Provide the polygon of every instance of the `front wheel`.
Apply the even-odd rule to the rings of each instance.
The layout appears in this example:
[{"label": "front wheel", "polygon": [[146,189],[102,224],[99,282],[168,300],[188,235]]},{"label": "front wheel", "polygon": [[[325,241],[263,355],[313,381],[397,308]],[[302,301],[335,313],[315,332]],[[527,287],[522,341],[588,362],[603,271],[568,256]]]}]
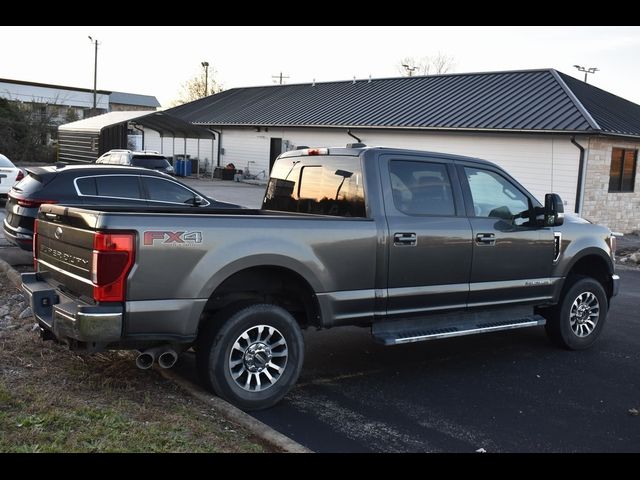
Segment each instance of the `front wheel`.
[{"label": "front wheel", "polygon": [[601,333],[606,319],[608,308],[608,302],[605,290],[601,284],[593,278],[580,276],[568,279],[569,285],[565,291],[559,304],[549,310],[547,317],[546,330],[548,336],[556,344],[566,349],[577,350],[588,348],[597,340]]},{"label": "front wheel", "polygon": [[216,315],[209,324],[205,325],[198,338],[196,352],[199,375],[204,384],[218,395],[245,410],[257,410],[271,407],[283,398],[296,382],[302,367],[304,354],[303,338],[298,324],[291,314],[279,306],[268,304],[256,304],[247,306],[227,309]]}]

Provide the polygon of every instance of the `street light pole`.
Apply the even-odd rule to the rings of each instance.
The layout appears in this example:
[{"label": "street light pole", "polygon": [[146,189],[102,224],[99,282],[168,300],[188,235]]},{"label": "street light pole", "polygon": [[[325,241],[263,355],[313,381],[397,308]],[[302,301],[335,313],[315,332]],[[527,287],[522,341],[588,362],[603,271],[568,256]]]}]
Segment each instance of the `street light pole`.
[{"label": "street light pole", "polygon": [[411,77],[412,76],[414,71],[419,67],[415,66],[411,66],[407,64],[402,64],[402,65],[405,69],[407,72],[409,77]]},{"label": "street light pole", "polygon": [[588,74],[592,74],[600,70],[596,67],[592,67],[586,68],[582,66],[578,65],[574,65],[574,67],[580,71],[585,73],[584,80],[585,83],[588,83],[587,78]]},{"label": "street light pole", "polygon": [[89,40],[95,45],[94,56],[94,77],[93,100],[93,113],[96,114],[97,104],[97,67],[98,41],[96,38],[95,40],[90,36],[88,36]]},{"label": "street light pole", "polygon": [[204,96],[206,97],[208,94],[208,71],[209,63],[205,61],[206,62],[201,62],[201,65],[204,67],[205,71],[205,83]]}]

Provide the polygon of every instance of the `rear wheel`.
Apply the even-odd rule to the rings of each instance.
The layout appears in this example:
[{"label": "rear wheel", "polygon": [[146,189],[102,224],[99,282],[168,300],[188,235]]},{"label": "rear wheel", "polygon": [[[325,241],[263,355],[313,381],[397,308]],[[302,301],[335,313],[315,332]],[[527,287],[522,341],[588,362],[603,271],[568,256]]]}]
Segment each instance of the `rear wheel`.
[{"label": "rear wheel", "polygon": [[199,374],[204,384],[218,395],[245,410],[257,410],[267,408],[280,401],[296,382],[302,367],[304,352],[304,346],[302,334],[296,320],[285,310],[279,306],[268,304],[255,304],[253,305],[231,308],[218,313],[201,331],[196,346],[196,355]]},{"label": "rear wheel", "polygon": [[546,331],[550,339],[556,344],[564,348],[574,350],[585,349],[591,346],[598,339],[604,326],[607,314],[608,304],[606,293],[602,285],[592,277],[576,276],[567,280],[568,285],[559,304],[546,312],[547,321]]}]

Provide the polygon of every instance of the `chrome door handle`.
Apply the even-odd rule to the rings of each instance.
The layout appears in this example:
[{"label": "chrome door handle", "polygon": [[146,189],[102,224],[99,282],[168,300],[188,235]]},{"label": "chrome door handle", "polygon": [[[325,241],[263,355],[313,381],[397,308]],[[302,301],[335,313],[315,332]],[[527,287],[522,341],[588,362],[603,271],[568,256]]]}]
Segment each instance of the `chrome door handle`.
[{"label": "chrome door handle", "polygon": [[476,235],[476,243],[480,245],[495,245],[496,240],[495,238],[495,234],[491,233],[480,233]]},{"label": "chrome door handle", "polygon": [[393,239],[394,237],[394,246],[417,246],[417,237],[416,233],[395,233]]}]

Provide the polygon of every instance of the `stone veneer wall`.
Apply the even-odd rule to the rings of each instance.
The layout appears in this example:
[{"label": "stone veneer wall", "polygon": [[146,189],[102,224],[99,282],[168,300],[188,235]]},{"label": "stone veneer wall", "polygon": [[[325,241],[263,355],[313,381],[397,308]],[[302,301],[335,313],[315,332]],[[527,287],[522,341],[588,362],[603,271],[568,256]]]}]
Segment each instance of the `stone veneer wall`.
[{"label": "stone veneer wall", "polygon": [[583,205],[581,216],[592,221],[605,225],[615,231],[627,233],[640,229],[640,175],[637,161],[634,192],[614,193],[608,193],[611,158],[613,148],[628,148],[640,150],[640,142],[614,139],[606,137],[592,137],[589,141],[587,155],[586,174]]}]

